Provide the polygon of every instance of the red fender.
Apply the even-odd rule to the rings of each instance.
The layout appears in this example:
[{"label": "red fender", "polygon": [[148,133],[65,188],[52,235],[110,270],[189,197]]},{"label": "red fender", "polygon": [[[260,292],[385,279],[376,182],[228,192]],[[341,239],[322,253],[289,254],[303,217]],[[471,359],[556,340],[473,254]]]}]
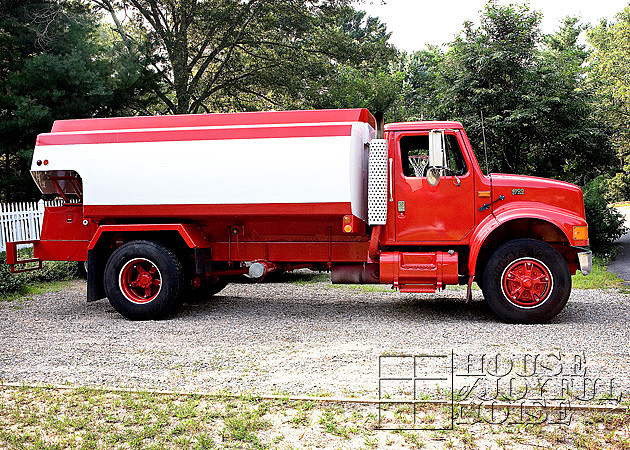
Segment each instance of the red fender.
[{"label": "red fender", "polygon": [[468,264],[469,273],[474,276],[478,256],[482,246],[488,237],[499,227],[511,221],[519,219],[537,219],[555,226],[563,233],[570,245],[575,247],[588,246],[588,240],[584,241],[573,240],[573,226],[587,226],[586,221],[582,218],[569,211],[543,204],[528,202],[513,202],[503,207],[497,208],[494,213],[482,221],[476,229],[471,237],[470,246],[470,252]]},{"label": "red fender", "polygon": [[189,224],[173,223],[175,224],[137,224],[115,225],[101,225],[92,238],[88,247],[88,251],[94,249],[103,233],[110,232],[140,232],[163,231],[177,231],[183,239],[189,248],[210,248],[210,244],[201,231],[197,226]]}]

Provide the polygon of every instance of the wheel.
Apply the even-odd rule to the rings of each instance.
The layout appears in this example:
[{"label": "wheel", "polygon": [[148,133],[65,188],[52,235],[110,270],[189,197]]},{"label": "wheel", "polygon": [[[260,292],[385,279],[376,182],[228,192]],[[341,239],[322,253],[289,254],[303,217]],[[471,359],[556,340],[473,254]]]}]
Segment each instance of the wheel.
[{"label": "wheel", "polygon": [[544,242],[531,239],[519,239],[508,242],[499,247],[490,258],[483,273],[482,291],[491,309],[503,320],[514,323],[540,323],[549,321],[563,309],[568,300],[571,289],[571,276],[566,262],[559,252]]},{"label": "wheel", "polygon": [[163,245],[150,241],[132,241],[123,245],[114,251],[107,262],[104,273],[104,282],[106,294],[112,306],[125,317],[134,320],[140,320],[161,319],[174,312],[180,305],[180,292],[183,285],[182,269],[179,261],[171,251]]}]

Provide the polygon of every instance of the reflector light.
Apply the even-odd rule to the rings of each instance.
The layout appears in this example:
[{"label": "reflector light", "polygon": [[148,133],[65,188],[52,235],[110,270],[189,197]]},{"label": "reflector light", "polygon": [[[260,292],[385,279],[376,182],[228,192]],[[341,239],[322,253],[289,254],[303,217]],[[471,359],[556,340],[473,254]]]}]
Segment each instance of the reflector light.
[{"label": "reflector light", "polygon": [[352,231],[352,226],[348,224],[344,226],[343,230],[347,233],[351,233]]},{"label": "reflector light", "polygon": [[574,226],[573,229],[573,239],[576,240],[585,241],[583,240],[588,240],[588,226]]},{"label": "reflector light", "polygon": [[348,215],[347,215],[343,217],[343,223],[346,224],[350,224],[352,220],[352,217]]}]

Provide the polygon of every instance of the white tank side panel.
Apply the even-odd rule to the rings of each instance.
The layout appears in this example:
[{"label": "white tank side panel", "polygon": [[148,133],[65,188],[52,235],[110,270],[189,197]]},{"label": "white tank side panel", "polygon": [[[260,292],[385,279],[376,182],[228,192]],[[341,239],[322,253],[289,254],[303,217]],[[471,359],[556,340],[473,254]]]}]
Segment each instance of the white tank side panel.
[{"label": "white tank side panel", "polygon": [[367,184],[368,170],[367,163],[368,154],[366,146],[370,139],[374,129],[366,123],[353,123],[350,158],[350,171],[349,178],[351,197],[352,214],[362,220],[367,221]]},{"label": "white tank side panel", "polygon": [[229,204],[352,202],[349,180],[352,136],[337,137],[318,137],[170,142],[151,142],[110,144],[38,146],[33,159],[48,159],[50,164],[46,167],[33,165],[32,170],[76,170],[83,179],[85,205]]}]

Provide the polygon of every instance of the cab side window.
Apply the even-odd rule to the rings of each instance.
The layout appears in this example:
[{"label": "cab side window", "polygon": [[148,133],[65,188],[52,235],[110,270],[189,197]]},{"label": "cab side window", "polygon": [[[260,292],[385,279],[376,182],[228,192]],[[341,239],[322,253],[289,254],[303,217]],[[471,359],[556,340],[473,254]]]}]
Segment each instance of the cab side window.
[{"label": "cab side window", "polygon": [[451,134],[445,134],[445,145],[446,155],[448,166],[452,174],[460,176],[466,174],[467,168],[462,153],[461,149],[457,140],[456,136]]},{"label": "cab side window", "polygon": [[[427,133],[423,135],[406,135],[401,137],[399,143],[400,148],[403,173],[405,177],[426,177],[429,161],[429,137]],[[445,145],[446,159],[449,171],[445,175],[456,175],[460,176],[466,174],[467,168],[459,144],[455,135],[451,134],[445,134]]]},{"label": "cab side window", "polygon": [[426,171],[428,167],[429,157],[429,139],[428,135],[418,135],[414,136],[405,136],[401,137],[400,142],[401,158],[403,173],[406,177],[422,177],[426,176]]}]

